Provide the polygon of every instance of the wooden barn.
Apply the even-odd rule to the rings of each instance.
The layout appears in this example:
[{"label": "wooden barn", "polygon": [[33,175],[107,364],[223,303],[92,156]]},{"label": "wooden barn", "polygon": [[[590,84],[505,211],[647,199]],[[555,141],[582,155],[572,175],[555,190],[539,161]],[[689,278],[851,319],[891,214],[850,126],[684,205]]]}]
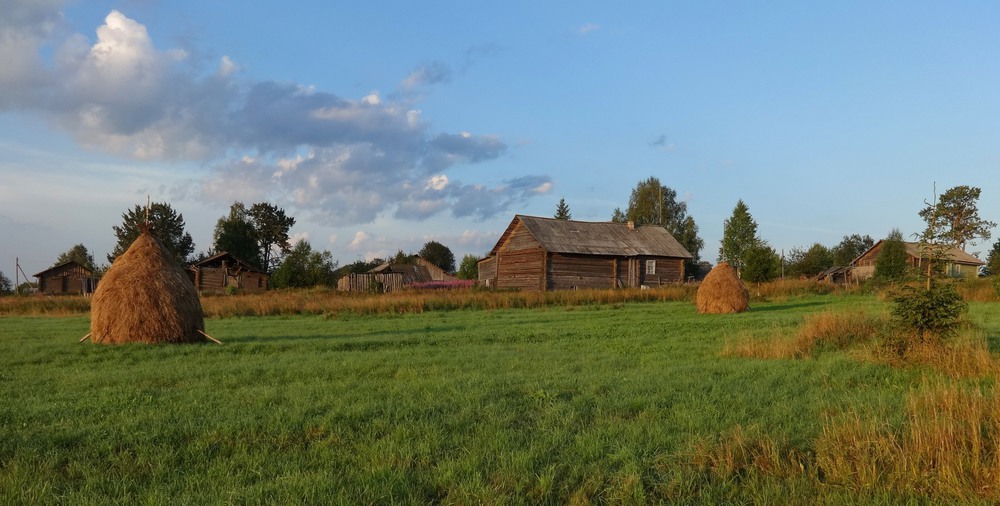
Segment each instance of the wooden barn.
[{"label": "wooden barn", "polygon": [[37,280],[38,289],[39,293],[52,294],[92,294],[96,286],[96,281],[91,270],[76,261],[69,261],[54,266],[34,275]]},{"label": "wooden barn", "polygon": [[386,262],[363,274],[350,274],[341,278],[338,282],[338,290],[345,291],[372,291],[389,292],[401,290],[407,286],[416,283],[427,283],[437,281],[453,281],[457,278],[423,258],[417,257],[414,264],[406,264]]},{"label": "wooden barn", "polygon": [[268,288],[268,277],[267,273],[252,265],[226,252],[222,252],[207,258],[188,267],[187,272],[191,280],[198,291],[225,291],[229,286],[245,292],[262,292]]},{"label": "wooden barn", "polygon": [[416,257],[415,264],[397,264],[389,262],[384,263],[372,269],[369,273],[399,273],[403,275],[403,284],[422,283],[437,281],[452,281],[458,279],[434,264],[420,257]]},{"label": "wooden barn", "polygon": [[[956,247],[949,247],[943,255],[947,262],[945,269],[945,275],[953,277],[976,278],[980,268],[985,262]],[[880,240],[851,263],[851,275],[852,281],[863,281],[874,276],[875,264],[884,241]],[[904,242],[907,258],[907,263],[912,267],[918,268],[924,265],[925,259],[919,243],[913,242]]]},{"label": "wooden barn", "polygon": [[630,223],[600,222],[588,222],[516,215],[486,258],[478,262],[479,284],[501,288],[513,288],[525,290],[555,290],[593,288],[616,288],[654,287],[685,281],[684,260],[692,258],[691,254],[660,226],[634,226]]}]

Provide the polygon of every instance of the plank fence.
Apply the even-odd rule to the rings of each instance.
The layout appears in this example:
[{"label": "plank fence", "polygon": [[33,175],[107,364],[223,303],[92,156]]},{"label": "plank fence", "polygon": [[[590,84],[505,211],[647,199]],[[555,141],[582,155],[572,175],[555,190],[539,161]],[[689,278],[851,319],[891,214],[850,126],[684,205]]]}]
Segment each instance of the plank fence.
[{"label": "plank fence", "polygon": [[349,274],[341,278],[338,282],[338,290],[342,291],[361,292],[390,292],[402,290],[403,286],[403,275],[400,273],[360,273],[356,274]]}]

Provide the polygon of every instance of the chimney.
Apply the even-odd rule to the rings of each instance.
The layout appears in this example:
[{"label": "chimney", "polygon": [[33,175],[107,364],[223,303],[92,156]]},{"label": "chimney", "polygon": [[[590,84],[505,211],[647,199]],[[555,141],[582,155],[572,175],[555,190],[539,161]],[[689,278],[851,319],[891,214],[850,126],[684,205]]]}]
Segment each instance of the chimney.
[{"label": "chimney", "polygon": [[628,229],[633,230],[635,229],[635,222],[631,220],[630,219],[627,223],[627,225]]}]

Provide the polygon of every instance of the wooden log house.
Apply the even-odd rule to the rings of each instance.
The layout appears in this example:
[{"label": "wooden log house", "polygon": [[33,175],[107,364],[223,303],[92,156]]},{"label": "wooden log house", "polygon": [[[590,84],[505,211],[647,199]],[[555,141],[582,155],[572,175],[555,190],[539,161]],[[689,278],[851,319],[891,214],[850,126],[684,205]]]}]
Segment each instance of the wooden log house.
[{"label": "wooden log house", "polygon": [[261,292],[266,290],[268,286],[268,276],[266,272],[226,252],[222,252],[190,265],[187,269],[188,274],[196,289],[201,292],[223,291],[230,287],[246,292]]},{"label": "wooden log house", "polygon": [[653,287],[685,281],[684,260],[692,258],[691,254],[661,226],[635,226],[630,223],[600,222],[588,222],[516,215],[487,257],[478,263],[479,282],[486,286],[527,290],[557,290],[591,288],[624,288]]},{"label": "wooden log house", "polygon": [[93,292],[96,286],[96,281],[91,270],[79,263],[71,260],[54,266],[34,275],[37,280],[38,289],[39,293],[50,294],[88,294]]},{"label": "wooden log house", "polygon": [[[946,264],[944,270],[946,276],[958,278],[973,278],[977,277],[980,267],[984,266],[985,262],[954,246],[949,246],[943,252],[943,257]],[[850,281],[859,282],[869,279],[874,275],[875,265],[883,244],[884,240],[880,240],[851,263]],[[904,242],[908,265],[914,268],[919,268],[926,265],[925,253],[921,249],[920,244],[915,242]]]}]

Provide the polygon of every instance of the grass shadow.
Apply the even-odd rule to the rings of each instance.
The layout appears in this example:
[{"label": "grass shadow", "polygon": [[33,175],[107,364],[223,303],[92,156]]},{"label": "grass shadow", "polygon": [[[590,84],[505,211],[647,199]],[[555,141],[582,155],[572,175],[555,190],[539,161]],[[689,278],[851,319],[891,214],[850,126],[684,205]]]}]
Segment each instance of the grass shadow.
[{"label": "grass shadow", "polygon": [[783,311],[811,307],[829,305],[825,302],[821,301],[805,301],[800,303],[786,304],[779,304],[757,305],[751,304],[751,312]]}]

